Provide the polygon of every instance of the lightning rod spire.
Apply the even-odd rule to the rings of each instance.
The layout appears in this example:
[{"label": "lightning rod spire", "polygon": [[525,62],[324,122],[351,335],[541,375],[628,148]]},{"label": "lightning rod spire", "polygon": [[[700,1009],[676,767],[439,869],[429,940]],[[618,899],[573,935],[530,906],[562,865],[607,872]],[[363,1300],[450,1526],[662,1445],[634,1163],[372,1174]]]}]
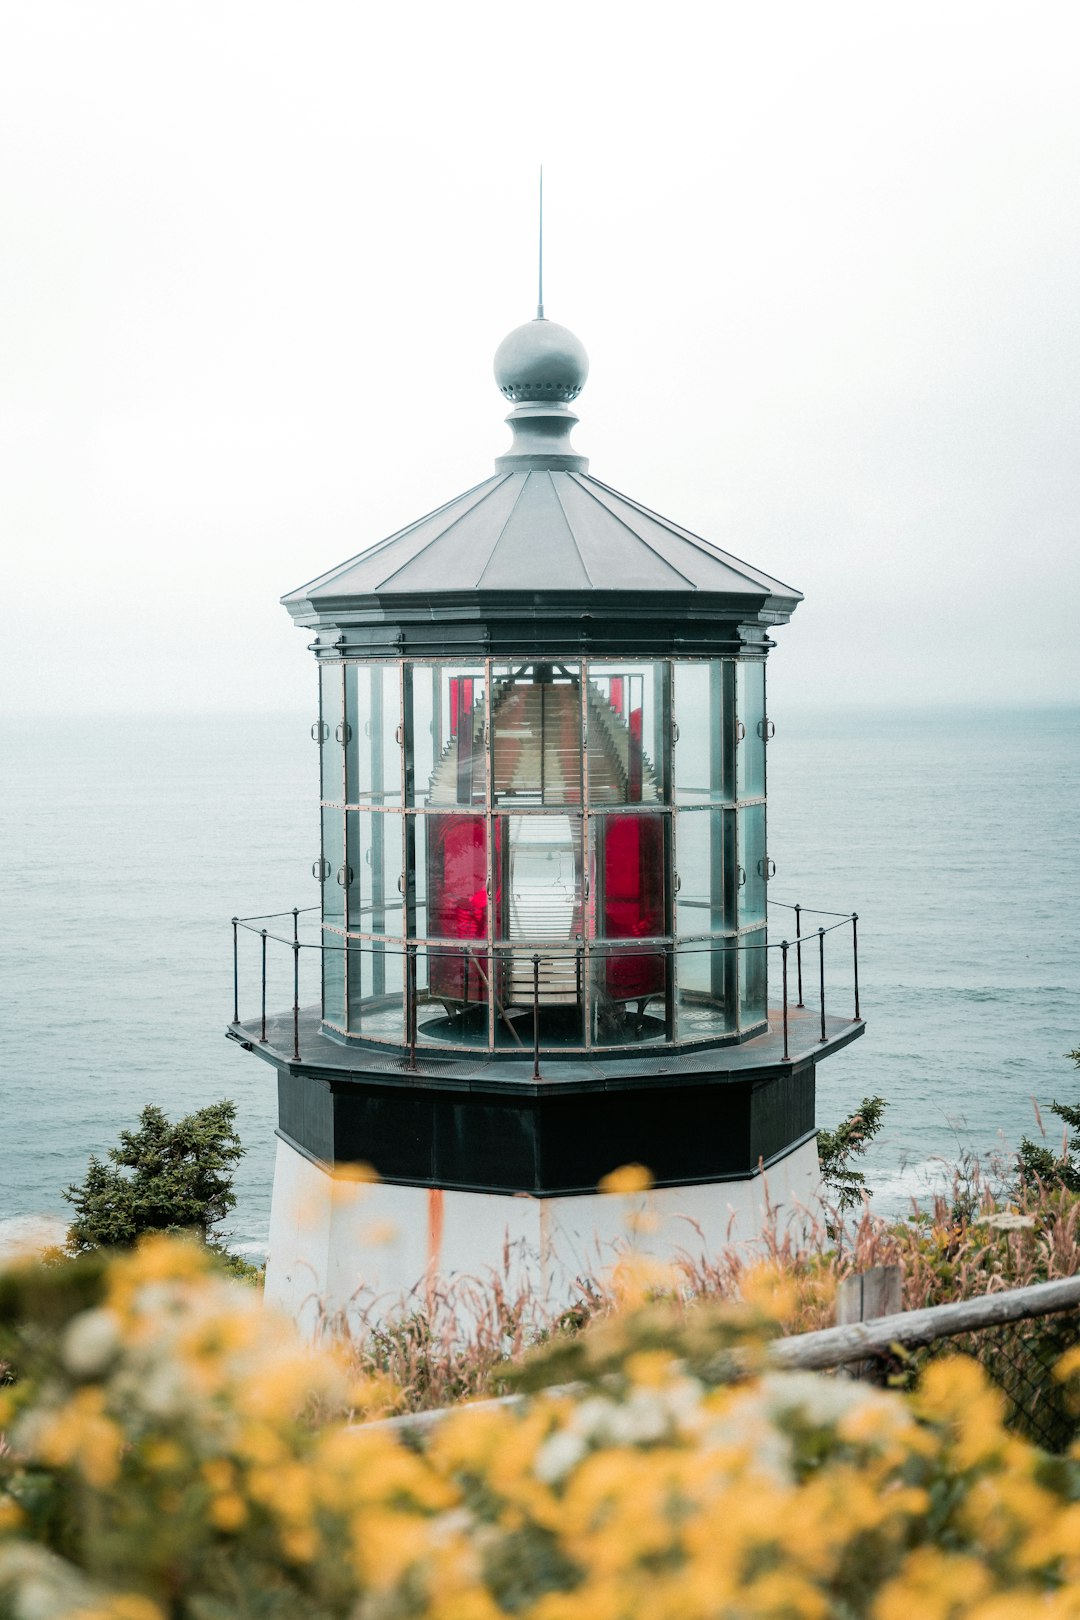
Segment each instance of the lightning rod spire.
[{"label": "lightning rod spire", "polygon": [[543,286],[543,167],[541,163],[539,174],[539,217],[538,240],[538,294],[537,319],[544,319]]}]

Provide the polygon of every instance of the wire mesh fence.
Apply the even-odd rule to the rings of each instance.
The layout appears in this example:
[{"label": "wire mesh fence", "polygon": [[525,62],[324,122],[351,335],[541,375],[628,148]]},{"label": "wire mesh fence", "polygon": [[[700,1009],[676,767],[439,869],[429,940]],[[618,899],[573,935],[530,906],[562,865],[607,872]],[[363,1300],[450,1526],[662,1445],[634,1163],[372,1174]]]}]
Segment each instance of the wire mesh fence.
[{"label": "wire mesh fence", "polygon": [[[1006,1426],[1050,1452],[1064,1452],[1080,1435],[1080,1409],[1056,1370],[1062,1356],[1080,1342],[1080,1277],[1070,1277],[907,1312],[899,1308],[899,1266],[883,1266],[846,1280],[841,1291],[869,1305],[866,1310],[835,1327],[776,1341],[771,1348],[771,1360],[784,1367],[842,1371],[848,1376],[894,1388],[915,1389],[929,1364],[946,1356],[967,1355],[979,1363],[1004,1399]],[[894,1302],[878,1315],[873,1300],[890,1295]]]},{"label": "wire mesh fence", "polygon": [[1061,1357],[1080,1340],[1080,1311],[1069,1311],[942,1338],[903,1359],[892,1358],[897,1365],[887,1376],[889,1382],[911,1388],[929,1363],[945,1356],[961,1354],[977,1360],[1006,1401],[1005,1423],[1010,1429],[1050,1452],[1064,1452],[1080,1433],[1080,1414],[1063,1383],[1054,1374]]}]

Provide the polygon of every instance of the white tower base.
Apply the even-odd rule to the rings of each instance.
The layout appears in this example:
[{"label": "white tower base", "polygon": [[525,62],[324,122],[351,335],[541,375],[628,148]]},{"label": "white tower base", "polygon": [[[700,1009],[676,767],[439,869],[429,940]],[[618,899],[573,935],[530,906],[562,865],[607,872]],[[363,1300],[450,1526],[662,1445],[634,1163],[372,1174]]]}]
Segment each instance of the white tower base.
[{"label": "white tower base", "polygon": [[804,1141],[754,1177],[655,1190],[647,1194],[589,1194],[554,1197],[457,1191],[382,1183],[364,1184],[332,1173],[279,1138],[274,1183],[265,1298],[295,1318],[310,1337],[331,1321],[380,1323],[415,1310],[427,1310],[449,1288],[458,1303],[462,1329],[468,1331],[470,1282],[483,1286],[496,1274],[514,1294],[526,1290],[539,1312],[553,1316],[580,1298],[583,1279],[602,1281],[632,1240],[635,1250],[662,1261],[697,1260],[753,1245],[770,1222],[782,1232],[809,1230],[819,1198],[820,1176],[815,1140]]}]

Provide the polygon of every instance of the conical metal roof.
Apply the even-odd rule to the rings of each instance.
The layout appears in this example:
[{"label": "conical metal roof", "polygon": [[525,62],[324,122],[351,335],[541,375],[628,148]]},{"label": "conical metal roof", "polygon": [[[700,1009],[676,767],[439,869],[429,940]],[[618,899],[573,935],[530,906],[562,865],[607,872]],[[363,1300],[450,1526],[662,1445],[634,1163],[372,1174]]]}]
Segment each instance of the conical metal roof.
[{"label": "conical metal roof", "polygon": [[764,626],[785,622],[801,598],[800,593],[592,477],[568,440],[574,418],[563,401],[536,397],[520,399],[508,420],[516,435],[511,451],[497,460],[497,474],[282,599],[299,623],[341,633],[336,637],[320,636],[319,646],[375,652],[381,647],[439,654],[442,641],[469,656],[496,650],[522,656],[537,652],[568,655],[594,647],[633,656],[683,650],[743,650],[755,639],[768,646]]}]

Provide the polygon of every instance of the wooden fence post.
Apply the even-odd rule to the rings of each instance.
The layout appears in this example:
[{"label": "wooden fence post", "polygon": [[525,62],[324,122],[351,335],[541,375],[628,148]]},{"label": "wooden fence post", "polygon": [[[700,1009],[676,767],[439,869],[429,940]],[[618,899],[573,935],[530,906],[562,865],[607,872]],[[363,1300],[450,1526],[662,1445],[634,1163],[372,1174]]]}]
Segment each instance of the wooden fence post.
[{"label": "wooden fence post", "polygon": [[[836,1325],[841,1327],[894,1315],[902,1311],[902,1267],[898,1264],[875,1266],[864,1272],[851,1274],[838,1285],[836,1307]],[[870,1359],[849,1364],[845,1370],[850,1377],[872,1380],[881,1374],[881,1364]]]},{"label": "wooden fence post", "polygon": [[837,1290],[836,1315],[837,1327],[872,1320],[902,1311],[902,1267],[898,1264],[874,1266],[865,1272],[853,1274],[842,1281]]}]

